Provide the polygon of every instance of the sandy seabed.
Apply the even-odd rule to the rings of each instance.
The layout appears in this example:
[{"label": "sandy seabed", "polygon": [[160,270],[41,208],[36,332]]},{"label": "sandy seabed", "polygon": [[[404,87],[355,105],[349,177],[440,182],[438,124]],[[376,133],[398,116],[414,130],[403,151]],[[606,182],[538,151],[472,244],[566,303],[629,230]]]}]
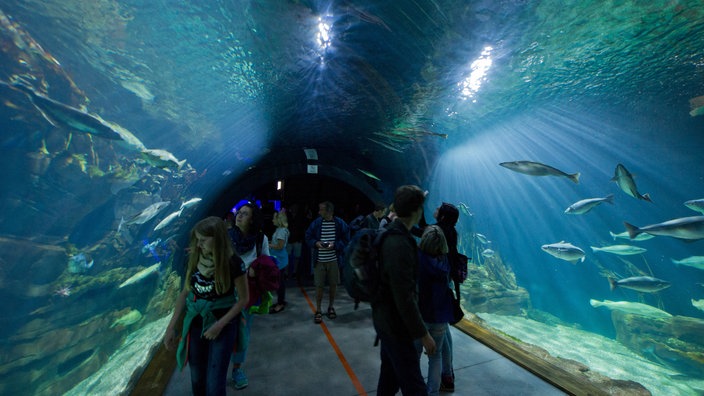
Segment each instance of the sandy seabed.
[{"label": "sandy seabed", "polygon": [[522,341],[545,349],[553,356],[577,361],[586,365],[592,370],[611,378],[638,382],[648,389],[654,396],[693,395],[704,395],[704,379],[688,377],[668,368],[659,365],[636,354],[615,340],[589,332],[562,325],[549,325],[519,316],[508,316],[485,313],[474,313],[490,327]]}]

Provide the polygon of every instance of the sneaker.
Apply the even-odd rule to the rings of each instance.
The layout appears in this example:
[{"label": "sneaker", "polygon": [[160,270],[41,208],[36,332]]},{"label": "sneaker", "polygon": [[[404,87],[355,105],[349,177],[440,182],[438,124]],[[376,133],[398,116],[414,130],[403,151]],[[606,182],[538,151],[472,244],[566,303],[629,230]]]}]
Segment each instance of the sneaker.
[{"label": "sneaker", "polygon": [[442,376],[441,378],[441,382],[439,390],[441,392],[454,392],[455,388],[454,385],[454,381],[452,376]]},{"label": "sneaker", "polygon": [[233,379],[235,389],[240,390],[246,388],[248,385],[248,380],[244,373],[243,369],[239,368],[235,368],[232,372],[232,381]]}]

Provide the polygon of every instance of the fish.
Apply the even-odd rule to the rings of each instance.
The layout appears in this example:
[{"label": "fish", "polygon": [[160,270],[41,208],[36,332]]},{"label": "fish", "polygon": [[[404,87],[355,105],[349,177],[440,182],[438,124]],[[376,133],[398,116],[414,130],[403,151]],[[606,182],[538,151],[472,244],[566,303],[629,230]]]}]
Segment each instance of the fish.
[{"label": "fish", "polygon": [[180,161],[171,153],[165,150],[159,149],[147,149],[141,151],[142,158],[148,163],[153,166],[160,168],[173,168],[179,170],[184,165],[186,161],[185,159]]},{"label": "fish", "polygon": [[367,171],[357,168],[357,170],[366,176],[378,181],[381,181],[381,179],[375,175]]},{"label": "fish", "polygon": [[582,214],[586,213],[603,202],[613,204],[613,194],[609,194],[608,196],[601,198],[593,198],[581,200],[569,206],[563,213],[570,214]]},{"label": "fish", "polygon": [[118,326],[128,326],[137,322],[141,320],[143,316],[138,310],[130,310],[128,313],[115,320],[110,327],[111,328]]},{"label": "fish", "polygon": [[461,212],[467,216],[472,217],[473,215],[469,209],[468,205],[462,202],[460,202],[459,201],[458,206]]},{"label": "fish", "polygon": [[693,210],[701,213],[704,214],[704,198],[702,199],[691,200],[684,202],[685,206]]},{"label": "fish", "polygon": [[702,270],[704,270],[704,256],[692,256],[679,260],[671,259],[672,262],[677,265],[683,265],[688,266]]},{"label": "fish", "polygon": [[118,289],[137,283],[150,276],[154,274],[158,273],[161,262],[160,262],[141,270],[123,282],[118,286]]},{"label": "fish", "polygon": [[590,299],[590,305],[594,307],[605,307],[612,311],[616,310],[632,314],[649,317],[661,319],[671,318],[673,316],[667,312],[646,304],[624,301],[612,301],[608,300],[600,301],[594,299]]},{"label": "fish", "polygon": [[150,220],[154,217],[162,210],[170,204],[170,201],[161,201],[153,204],[148,207],[132,217],[128,220],[124,222],[124,225],[139,224],[143,224]]},{"label": "fish", "polygon": [[619,163],[616,168],[614,177],[610,180],[617,183],[620,188],[629,195],[633,197],[638,199],[647,201],[653,203],[648,193],[641,195],[638,191],[634,180],[632,175],[625,167],[625,166]]},{"label": "fish", "polygon": [[697,300],[691,299],[691,302],[694,307],[702,311],[704,311],[704,299]]},{"label": "fish", "polygon": [[202,201],[202,198],[200,198],[196,197],[182,203],[180,207],[180,210],[186,209],[191,207],[197,204],[201,201]]},{"label": "fish", "polygon": [[699,96],[693,98],[689,100],[690,108],[691,110],[689,114],[693,117],[700,115],[704,115],[704,96]]},{"label": "fish", "polygon": [[19,81],[11,83],[0,81],[0,83],[12,89],[23,93],[28,96],[31,102],[47,122],[54,126],[63,125],[82,132],[112,140],[123,140],[121,135],[114,130],[109,124],[100,117],[52,99],[24,83]]},{"label": "fish", "polygon": [[577,184],[579,183],[580,173],[568,174],[551,166],[536,162],[526,161],[513,161],[511,162],[504,162],[499,164],[499,165],[516,172],[534,176],[552,176],[565,177]]},{"label": "fish", "polygon": [[156,231],[165,227],[173,221],[178,217],[180,217],[181,213],[182,213],[183,209],[181,209],[177,211],[172,213],[167,216],[155,226],[154,231]]},{"label": "fish", "polygon": [[597,247],[591,246],[592,252],[605,252],[614,254],[619,255],[633,255],[645,253],[647,249],[639,247],[628,245],[609,245],[611,246]]},{"label": "fish", "polygon": [[141,250],[142,253],[145,254],[148,252],[154,252],[154,249],[163,241],[159,238],[158,238],[152,242],[147,244],[146,240],[144,245]]},{"label": "fish", "polygon": [[125,223],[124,216],[121,216],[120,223],[119,221],[118,227],[116,233],[116,235],[120,235],[122,228]]},{"label": "fish", "polygon": [[627,288],[641,292],[650,293],[656,292],[670,287],[672,283],[657,278],[646,276],[639,276],[635,277],[631,277],[618,280],[612,278],[608,278],[611,291],[618,287]]},{"label": "fish", "polygon": [[491,243],[491,241],[489,241],[485,235],[479,233],[475,233],[475,236],[479,241],[482,245],[486,245]]},{"label": "fish", "polygon": [[491,249],[486,249],[482,251],[481,255],[484,257],[489,258],[494,257],[495,252]]},{"label": "fish", "polygon": [[689,217],[674,219],[662,223],[654,224],[642,227],[638,227],[626,222],[624,224],[629,235],[632,239],[644,232],[650,234],[660,236],[667,236],[680,239],[689,240],[695,240],[704,239],[704,216]]},{"label": "fish", "polygon": [[69,257],[68,267],[68,271],[73,274],[84,273],[93,266],[95,260],[88,261],[84,253],[79,253]]},{"label": "fish", "polygon": [[585,253],[582,249],[567,242],[561,240],[561,242],[550,244],[546,244],[541,246],[542,250],[555,257],[575,264],[579,261],[584,262],[585,260]]},{"label": "fish", "polygon": [[[654,235],[652,235],[647,233],[643,233],[638,235],[634,238],[631,240],[638,241],[642,241],[654,238]],[[624,232],[617,234],[614,233],[610,231],[610,234],[615,241],[617,238],[626,239],[631,239],[628,233],[624,231]]]}]

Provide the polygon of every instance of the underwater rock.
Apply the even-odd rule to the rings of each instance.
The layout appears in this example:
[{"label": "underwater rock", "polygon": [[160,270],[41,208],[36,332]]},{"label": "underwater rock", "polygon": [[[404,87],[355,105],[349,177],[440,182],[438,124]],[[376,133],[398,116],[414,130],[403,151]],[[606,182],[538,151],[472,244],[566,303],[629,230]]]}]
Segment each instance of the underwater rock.
[{"label": "underwater rock", "polygon": [[683,374],[700,377],[704,375],[704,326],[704,320],[700,319],[681,316],[676,316],[656,320],[643,316],[630,314],[619,311],[613,311],[612,319],[616,332],[616,339],[630,349],[650,360],[673,369]]}]

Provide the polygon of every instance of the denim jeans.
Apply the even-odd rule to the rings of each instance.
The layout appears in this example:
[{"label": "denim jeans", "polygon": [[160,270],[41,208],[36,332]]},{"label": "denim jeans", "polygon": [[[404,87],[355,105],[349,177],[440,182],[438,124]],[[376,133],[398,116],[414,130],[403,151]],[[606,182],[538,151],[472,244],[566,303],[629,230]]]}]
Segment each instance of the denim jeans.
[{"label": "denim jeans", "polygon": [[231,351],[232,353],[231,359],[232,363],[242,365],[245,360],[249,342],[251,327],[251,325],[254,315],[249,313],[247,310],[244,310],[241,315],[238,315],[238,324],[239,330],[237,339],[234,347],[235,349]]},{"label": "denim jeans", "polygon": [[202,320],[200,316],[194,318],[189,331],[189,353],[188,362],[191,374],[192,390],[194,396],[226,396],[226,389],[229,360],[238,332],[239,315],[226,325],[215,340],[207,340],[201,337],[202,331]]},{"label": "denim jeans", "polygon": [[[439,391],[441,380],[441,375],[443,368],[444,354],[449,327],[448,323],[425,323],[427,329],[436,344],[437,352],[432,355],[428,355],[428,368],[427,391],[429,396],[435,396],[439,395]],[[419,339],[415,341],[418,358],[422,357],[422,345]]]},{"label": "denim jeans", "polygon": [[420,369],[420,363],[416,349],[413,341],[399,341],[393,337],[379,333],[380,345],[381,367],[377,390],[377,396],[388,396],[395,395],[400,388],[403,396],[423,396],[427,395],[427,390]]},{"label": "denim jeans", "polygon": [[454,377],[453,366],[453,358],[452,339],[451,332],[448,325],[448,329],[445,333],[445,338],[442,349],[442,376],[450,377]]}]

